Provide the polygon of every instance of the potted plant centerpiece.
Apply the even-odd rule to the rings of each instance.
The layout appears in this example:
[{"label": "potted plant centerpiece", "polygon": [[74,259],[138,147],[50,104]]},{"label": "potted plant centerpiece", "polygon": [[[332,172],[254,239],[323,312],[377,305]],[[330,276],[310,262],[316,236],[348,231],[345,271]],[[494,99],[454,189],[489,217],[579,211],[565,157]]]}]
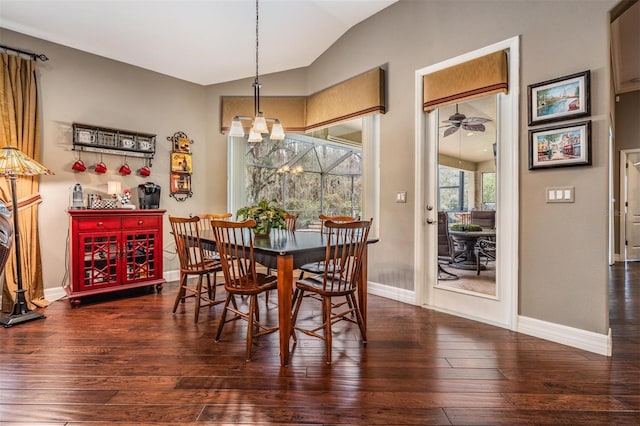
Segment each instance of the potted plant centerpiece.
[{"label": "potted plant centerpiece", "polygon": [[240,221],[251,219],[257,221],[254,230],[256,237],[267,237],[271,229],[286,229],[285,217],[286,213],[283,209],[278,206],[276,200],[268,201],[263,197],[258,203],[258,204],[241,208],[237,211],[236,216],[237,220]]}]

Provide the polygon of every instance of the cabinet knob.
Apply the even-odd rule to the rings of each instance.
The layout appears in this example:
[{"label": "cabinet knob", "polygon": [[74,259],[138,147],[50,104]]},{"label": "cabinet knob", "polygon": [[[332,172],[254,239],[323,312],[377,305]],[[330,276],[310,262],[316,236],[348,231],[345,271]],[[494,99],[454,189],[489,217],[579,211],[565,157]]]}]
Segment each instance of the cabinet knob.
[{"label": "cabinet knob", "polygon": [[142,219],[141,221],[140,219],[138,222],[138,225],[142,225],[143,223]]},{"label": "cabinet knob", "polygon": [[103,226],[103,222],[98,222],[97,225],[98,226],[100,227]]}]

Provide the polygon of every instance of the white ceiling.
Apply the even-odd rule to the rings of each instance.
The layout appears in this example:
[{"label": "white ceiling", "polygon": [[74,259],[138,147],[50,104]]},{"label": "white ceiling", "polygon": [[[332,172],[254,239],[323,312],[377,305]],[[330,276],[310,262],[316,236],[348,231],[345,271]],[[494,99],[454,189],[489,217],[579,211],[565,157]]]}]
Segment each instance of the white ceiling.
[{"label": "white ceiling", "polygon": [[[134,65],[163,74],[204,85],[219,83],[255,76],[255,0],[0,0],[0,27]],[[261,0],[259,5],[260,25],[259,43],[260,47],[259,70],[260,75],[308,66],[354,25],[392,4],[398,0]]]}]

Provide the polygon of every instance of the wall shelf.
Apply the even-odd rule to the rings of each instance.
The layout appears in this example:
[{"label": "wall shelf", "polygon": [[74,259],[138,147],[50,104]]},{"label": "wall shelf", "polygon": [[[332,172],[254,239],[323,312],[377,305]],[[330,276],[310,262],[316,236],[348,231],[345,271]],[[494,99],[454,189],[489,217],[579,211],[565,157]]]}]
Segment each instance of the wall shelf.
[{"label": "wall shelf", "polygon": [[156,140],[156,135],[151,134],[119,129],[77,123],[73,123],[73,150],[131,157],[138,157],[150,159],[154,158],[155,154]]}]

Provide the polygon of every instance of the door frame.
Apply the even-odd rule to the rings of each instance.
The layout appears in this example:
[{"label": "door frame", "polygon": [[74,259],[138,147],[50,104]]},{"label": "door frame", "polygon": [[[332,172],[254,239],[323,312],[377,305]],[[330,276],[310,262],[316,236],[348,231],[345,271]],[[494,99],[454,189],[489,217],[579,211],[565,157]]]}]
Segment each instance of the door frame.
[{"label": "door frame", "polygon": [[620,190],[619,198],[620,202],[619,229],[619,243],[620,257],[621,261],[625,262],[629,260],[627,257],[627,248],[625,244],[626,237],[627,207],[626,209],[627,195],[626,169],[624,166],[628,160],[628,155],[634,153],[640,153],[640,149],[625,149],[620,151],[620,160],[619,167],[620,171],[619,192]]},{"label": "door frame", "polygon": [[[519,175],[519,93],[520,89],[519,68],[520,37],[516,36],[488,46],[415,71],[415,177],[416,199],[414,215],[414,254],[415,274],[414,278],[415,304],[463,317],[513,330],[517,329],[518,291]],[[497,241],[499,247],[496,274],[496,298],[489,298],[466,295],[459,292],[435,287],[434,282],[437,278],[437,225],[435,203],[429,211],[427,203],[435,197],[428,193],[431,187],[425,183],[437,181],[437,167],[428,171],[428,164],[437,164],[436,144],[430,139],[437,137],[438,122],[437,113],[424,114],[422,100],[424,75],[503,50],[508,50],[509,96],[497,95],[498,124],[497,133],[499,141],[512,141],[512,144],[498,143],[498,201],[499,211],[496,218],[496,225],[499,230]],[[469,303],[460,308],[460,299]]]}]

